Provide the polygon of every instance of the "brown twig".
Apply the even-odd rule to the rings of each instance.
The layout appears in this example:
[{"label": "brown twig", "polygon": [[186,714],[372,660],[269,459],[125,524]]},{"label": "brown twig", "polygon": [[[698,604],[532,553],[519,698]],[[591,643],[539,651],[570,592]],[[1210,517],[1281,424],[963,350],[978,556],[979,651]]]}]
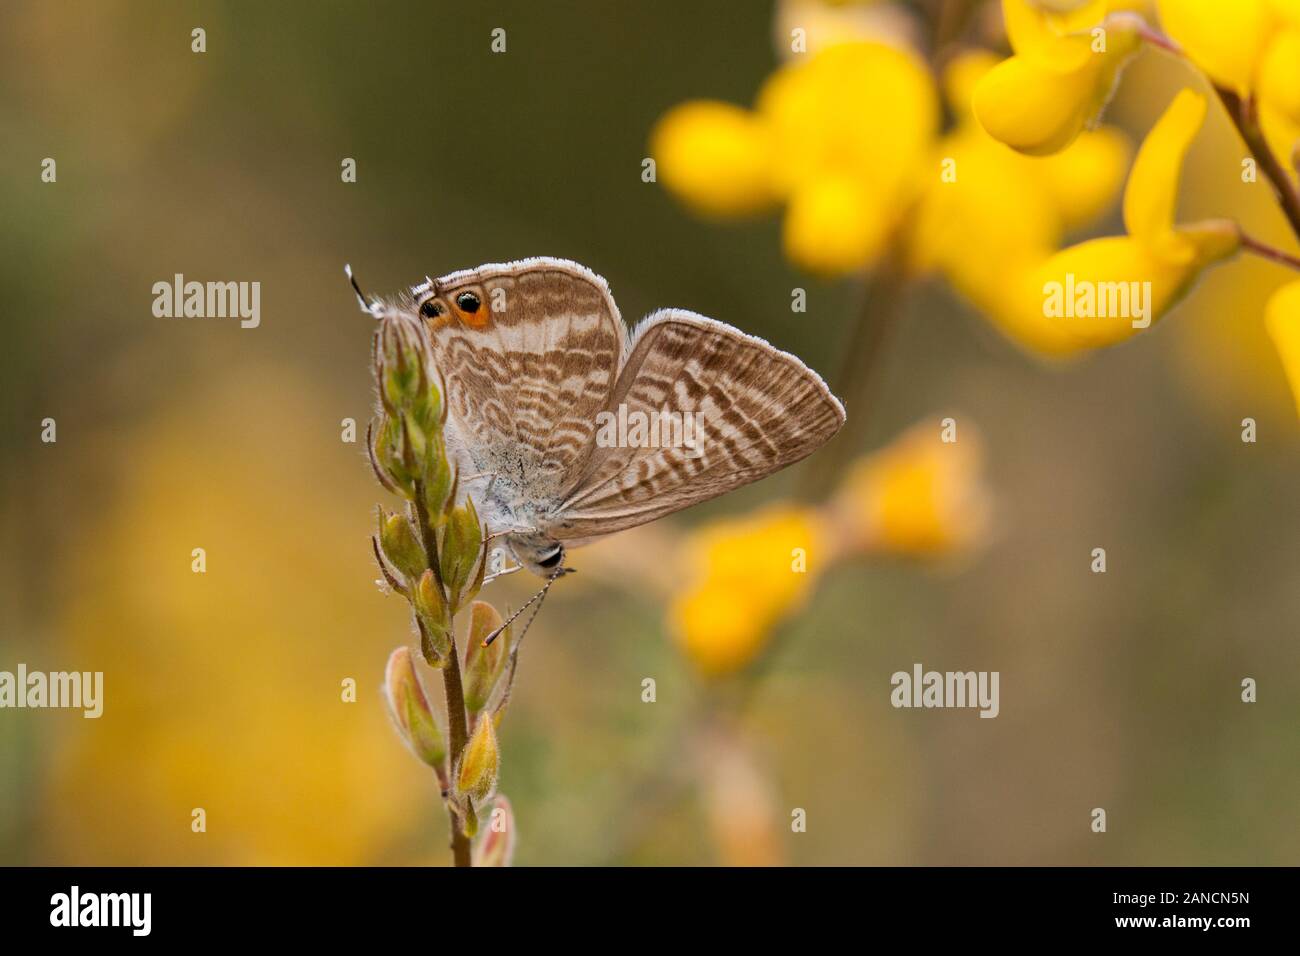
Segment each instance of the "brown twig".
[{"label": "brown twig", "polygon": [[[1300,191],[1288,171],[1273,153],[1259,125],[1257,106],[1253,96],[1243,100],[1239,94],[1210,81],[1215,92],[1237,130],[1273,189],[1278,202],[1296,237],[1300,240]],[[1187,58],[1181,45],[1145,21],[1140,14],[1129,12],[1111,14],[1108,22],[1122,24],[1134,30],[1143,41],[1176,56]]]},{"label": "brown twig", "polygon": [[[449,749],[453,778],[456,765],[468,742],[468,728],[458,650],[453,626],[448,633],[450,644],[448,656],[442,668],[448,723]],[[435,534],[429,520],[422,482],[416,481],[413,501],[420,526],[421,538],[428,562],[438,579],[438,587],[443,587],[438,566],[438,552]],[[459,814],[449,801],[448,805],[451,835],[451,847],[455,867],[471,867],[470,841],[464,834]]]},{"label": "brown twig", "polygon": [[1257,107],[1253,98],[1244,100],[1235,92],[1216,86],[1215,90],[1242,138],[1254,157],[1260,169],[1271,185],[1278,202],[1295,236],[1300,240],[1300,194],[1293,179],[1271,150],[1258,123]]},{"label": "brown twig", "polygon": [[1238,230],[1242,248],[1265,259],[1295,270],[1300,271],[1300,258],[1285,252],[1259,240],[1242,231],[1239,226]]}]

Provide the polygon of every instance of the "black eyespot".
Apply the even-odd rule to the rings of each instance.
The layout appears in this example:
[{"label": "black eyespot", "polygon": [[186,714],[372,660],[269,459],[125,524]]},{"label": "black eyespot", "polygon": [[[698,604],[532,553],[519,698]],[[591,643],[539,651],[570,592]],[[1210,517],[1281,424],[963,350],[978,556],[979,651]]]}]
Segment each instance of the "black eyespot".
[{"label": "black eyespot", "polygon": [[466,291],[457,295],[456,300],[456,305],[463,311],[472,314],[476,312],[480,307],[481,303],[479,298],[475,293]]},{"label": "black eyespot", "polygon": [[543,568],[548,569],[556,567],[564,557],[564,547],[559,547],[551,555],[538,561],[538,565]]},{"label": "black eyespot", "polygon": [[421,316],[427,319],[432,319],[437,317],[442,314],[443,309],[440,303],[435,299],[428,299],[419,307],[419,312]]}]

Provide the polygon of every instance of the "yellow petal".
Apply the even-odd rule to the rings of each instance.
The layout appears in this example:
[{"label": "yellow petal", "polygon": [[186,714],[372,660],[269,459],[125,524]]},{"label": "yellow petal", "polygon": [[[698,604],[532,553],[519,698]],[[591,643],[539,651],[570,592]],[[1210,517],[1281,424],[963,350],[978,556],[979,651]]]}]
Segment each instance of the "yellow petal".
[{"label": "yellow petal", "polygon": [[1016,55],[1004,61],[984,75],[976,85],[972,102],[975,114],[984,129],[996,139],[1021,152],[1033,155],[1043,155],[1056,152],[1070,144],[1101,111],[1109,97],[1119,72],[1136,47],[1137,40],[1130,31],[1112,30],[1107,33],[1106,52],[1093,53],[1087,37],[1071,37],[1070,42],[1086,51],[1086,56],[1077,57],[1077,67],[1066,70],[1045,67],[1034,57]]},{"label": "yellow petal", "polygon": [[1158,7],[1161,23],[1168,34],[1181,44],[1188,56],[1217,83],[1243,93],[1253,88],[1256,72],[1269,39],[1274,17],[1266,0],[1159,0]]},{"label": "yellow petal", "polygon": [[754,214],[769,208],[775,201],[771,183],[770,141],[762,122],[751,112],[730,104],[714,101],[693,101],[675,107],[661,118],[651,134],[650,151],[656,163],[658,177],[666,187],[699,213],[720,217]]},{"label": "yellow petal", "polygon": [[1003,17],[1009,42],[1017,55],[1025,57],[1041,68],[1053,71],[1072,71],[1080,69],[1091,54],[1089,30],[1100,24],[1108,11],[1107,0],[1088,0],[1082,3],[1046,4],[1029,0],[1002,0]]},{"label": "yellow petal", "polygon": [[1095,239],[1064,249],[1043,263],[1035,273],[1030,287],[1039,289],[1039,307],[1045,316],[1070,337],[1078,348],[1094,348],[1116,344],[1144,330],[1165,315],[1188,291],[1205,267],[1235,252],[1238,246],[1237,230],[1230,222],[1215,222],[1180,231],[1192,253],[1187,259],[1171,260],[1141,240],[1129,236]]},{"label": "yellow petal", "polygon": [[1205,97],[1190,89],[1182,89],[1143,141],[1130,174],[1124,197],[1124,222],[1130,235],[1172,259],[1187,259],[1194,254],[1173,232],[1181,168],[1185,153],[1199,130],[1206,114]]},{"label": "yellow petal", "polygon": [[886,218],[888,199],[877,194],[869,182],[855,177],[836,175],[811,181],[796,191],[790,199],[783,230],[785,252],[792,262],[809,271],[826,275],[837,275],[860,270],[874,260],[882,250],[894,220]]},{"label": "yellow petal", "polygon": [[976,85],[983,76],[1000,62],[1000,58],[992,52],[984,49],[964,50],[954,57],[944,69],[942,77],[942,84],[945,97],[951,109],[956,116],[962,119],[971,114],[971,102]]},{"label": "yellow petal", "polygon": [[1104,127],[1094,131],[1082,133],[1068,148],[1050,156],[1024,160],[1047,190],[1062,219],[1065,230],[1077,229],[1094,222],[1112,208],[1124,179],[1131,150],[1128,138],[1116,128]]},{"label": "yellow petal", "polygon": [[1269,0],[1269,6],[1273,14],[1281,21],[1289,27],[1300,28],[1300,0]]},{"label": "yellow petal", "polygon": [[1300,281],[1294,281],[1278,289],[1271,297],[1266,307],[1266,327],[1277,349],[1286,375],[1296,400],[1298,413],[1300,413]]},{"label": "yellow petal", "polygon": [[684,545],[687,585],[672,601],[669,615],[678,644],[697,669],[706,676],[718,676],[738,670],[755,658],[765,645],[774,625],[800,605],[820,572],[833,558],[821,517],[811,508],[776,504],[752,515],[710,523],[690,533]]},{"label": "yellow petal", "polygon": [[933,80],[925,66],[913,55],[877,42],[843,43],[782,67],[767,80],[757,99],[756,110],[768,124],[772,134],[774,175],[781,194],[790,194],[803,185],[828,175],[854,176],[868,182],[884,201],[900,204],[911,197],[906,188],[913,180],[918,162],[931,145],[938,123],[938,102]]},{"label": "yellow petal", "polygon": [[854,553],[881,553],[912,557],[938,557],[973,545],[986,530],[989,510],[988,494],[982,482],[982,457],[980,437],[969,422],[962,425],[955,442],[944,442],[938,422],[919,422],[884,448],[856,461],[840,486],[831,505],[837,530],[846,537],[845,546]]},{"label": "yellow petal", "polygon": [[1259,89],[1260,99],[1270,107],[1294,122],[1300,122],[1300,28],[1293,28],[1280,33],[1270,45],[1260,70]]}]

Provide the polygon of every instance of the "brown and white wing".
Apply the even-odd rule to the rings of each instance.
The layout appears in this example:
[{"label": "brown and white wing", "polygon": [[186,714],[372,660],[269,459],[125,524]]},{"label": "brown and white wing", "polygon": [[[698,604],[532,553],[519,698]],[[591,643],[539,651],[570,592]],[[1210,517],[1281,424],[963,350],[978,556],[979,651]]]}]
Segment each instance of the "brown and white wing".
[{"label": "brown and white wing", "polygon": [[546,532],[571,545],[630,528],[718,496],[769,475],[803,459],[829,440],[845,421],[844,409],[820,377],[795,357],[731,326],[682,310],[660,310],[638,325],[606,410],[616,415],[623,404],[630,421],[633,413],[696,413],[703,429],[698,458],[686,447],[597,447],[555,511]]},{"label": "brown and white wing", "polygon": [[[566,476],[576,469],[592,444],[597,414],[607,403],[624,349],[626,332],[605,281],[578,263],[560,259],[539,258],[504,264],[493,264],[451,274],[414,290],[416,305],[435,297],[441,313],[427,322],[436,365],[445,382],[450,418],[465,450],[472,450],[476,467],[521,469],[530,475],[531,494],[559,494]],[[471,312],[461,305],[467,291],[477,297],[479,306]]]}]

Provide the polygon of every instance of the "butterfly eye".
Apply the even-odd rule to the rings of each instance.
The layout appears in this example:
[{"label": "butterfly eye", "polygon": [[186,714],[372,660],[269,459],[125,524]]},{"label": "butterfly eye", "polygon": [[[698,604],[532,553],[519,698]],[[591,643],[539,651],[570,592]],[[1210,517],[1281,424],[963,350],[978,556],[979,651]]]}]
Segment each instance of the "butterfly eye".
[{"label": "butterfly eye", "polygon": [[443,314],[443,306],[435,299],[428,299],[419,307],[419,314],[426,319],[433,319]]},{"label": "butterfly eye", "polygon": [[460,310],[470,314],[476,313],[480,307],[481,303],[480,299],[475,293],[466,291],[457,295],[456,300],[456,304]]},{"label": "butterfly eye", "polygon": [[545,558],[541,559],[537,562],[539,566],[545,569],[550,569],[557,566],[564,556],[564,551],[563,547],[558,547],[553,553]]}]

